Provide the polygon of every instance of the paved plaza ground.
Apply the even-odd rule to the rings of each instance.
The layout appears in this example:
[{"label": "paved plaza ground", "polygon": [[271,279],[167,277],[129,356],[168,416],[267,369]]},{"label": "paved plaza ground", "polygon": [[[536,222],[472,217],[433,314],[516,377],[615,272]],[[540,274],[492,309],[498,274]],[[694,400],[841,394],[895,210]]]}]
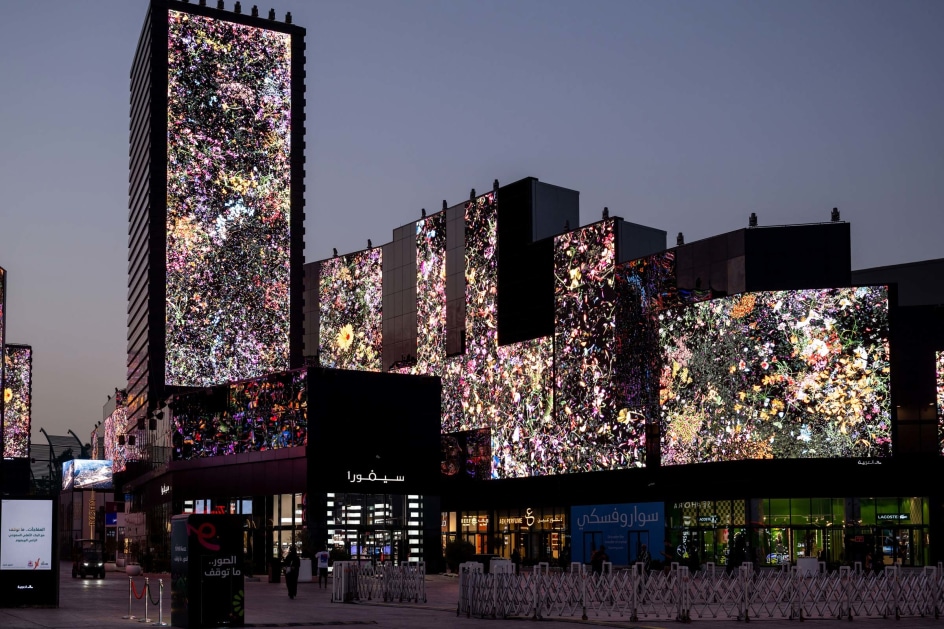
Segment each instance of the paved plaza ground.
[{"label": "paved plaza ground", "polygon": [[[269,583],[266,577],[245,582],[246,627],[314,627],[342,625],[418,629],[446,627],[493,629],[552,623],[560,627],[578,625],[627,628],[682,627],[682,623],[672,621],[630,622],[628,618],[591,618],[586,621],[575,618],[536,621],[529,618],[501,620],[457,617],[458,579],[452,576],[430,575],[426,578],[427,602],[422,604],[394,604],[372,601],[342,604],[331,602],[330,590],[318,588],[317,583],[305,582],[299,584],[298,596],[293,600],[288,598],[285,583]],[[60,605],[58,609],[25,608],[0,608],[0,629],[128,628],[142,625],[145,611],[152,625],[159,621],[159,607],[131,596],[130,612],[134,619],[122,618],[129,615],[129,579],[123,572],[109,572],[105,580],[71,578],[71,564],[63,564],[61,569]],[[750,625],[760,625],[765,629],[798,629],[803,625],[812,625],[812,629],[850,629],[856,626],[874,629],[881,627],[904,629],[944,628],[944,618],[938,620],[931,617],[894,619],[816,620],[797,621],[754,619],[747,623],[730,620],[694,619],[690,625],[702,625],[711,629],[744,629]],[[170,575],[147,575],[156,599],[160,581],[164,582],[163,621],[170,626]],[[134,577],[136,591],[141,594],[145,577]]]}]

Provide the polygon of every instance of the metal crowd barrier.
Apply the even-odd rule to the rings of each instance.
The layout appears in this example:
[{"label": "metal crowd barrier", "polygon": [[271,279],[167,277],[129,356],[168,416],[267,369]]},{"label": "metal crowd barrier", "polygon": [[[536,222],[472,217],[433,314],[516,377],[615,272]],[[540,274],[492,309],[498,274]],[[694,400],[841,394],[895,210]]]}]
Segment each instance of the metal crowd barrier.
[{"label": "metal crowd barrier", "polygon": [[939,618],[944,607],[944,570],[942,566],[908,569],[895,565],[878,572],[862,572],[861,566],[845,567],[833,572],[826,572],[824,563],[814,572],[787,566],[781,568],[756,570],[749,564],[730,571],[708,564],[705,569],[691,574],[687,568],[674,563],[666,570],[646,572],[642,563],[626,569],[595,574],[573,567],[570,572],[552,572],[541,566],[526,575],[504,570],[485,574],[481,564],[470,562],[460,566],[457,614],[487,618],[529,617],[535,619],[554,617],[628,617],[632,623],[644,619],[689,622],[695,619],[734,619],[744,621],[755,619],[826,619],[928,617]]},{"label": "metal crowd barrier", "polygon": [[425,584],[425,562],[412,562],[395,566],[389,563],[376,565],[370,564],[361,564],[351,561],[339,561],[334,563],[332,594],[332,602],[352,602],[362,600],[382,600],[386,602],[406,602],[425,603],[427,599]]},{"label": "metal crowd barrier", "polygon": [[[144,584],[139,594],[135,586],[133,577],[129,576],[128,609],[128,614],[121,618],[149,624],[153,623],[157,626],[168,626],[168,623],[163,620],[163,579],[158,579],[159,587],[158,600],[154,600],[151,593],[151,587],[148,576],[144,578]],[[132,599],[144,600],[144,614],[143,618],[132,615]],[[149,618],[149,605],[158,606],[159,614],[157,622],[153,619]]]}]

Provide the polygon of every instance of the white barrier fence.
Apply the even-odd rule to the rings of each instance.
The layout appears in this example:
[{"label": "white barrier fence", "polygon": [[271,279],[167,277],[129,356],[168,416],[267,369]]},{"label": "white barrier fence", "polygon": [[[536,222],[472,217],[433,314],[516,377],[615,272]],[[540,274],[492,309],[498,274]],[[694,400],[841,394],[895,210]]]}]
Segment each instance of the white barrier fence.
[{"label": "white barrier fence", "polygon": [[505,571],[485,573],[481,564],[468,563],[460,565],[458,614],[487,618],[530,617],[534,619],[553,617],[628,617],[632,623],[645,619],[668,619],[688,622],[694,619],[781,619],[879,617],[939,617],[944,609],[944,570],[941,566],[910,569],[890,566],[877,573],[843,567],[838,571],[826,572],[822,563],[818,572],[793,567],[756,571],[749,564],[730,573],[711,564],[705,570],[690,574],[688,568],[673,563],[670,570],[644,573],[642,563],[618,572],[605,571],[601,574],[586,573],[582,568],[568,572],[553,572],[540,568],[526,575]]},{"label": "white barrier fence", "polygon": [[413,562],[396,566],[389,564],[375,565],[346,561],[334,562],[333,577],[332,602],[352,602],[360,600],[374,600],[423,603],[427,601],[425,585],[425,562]]}]

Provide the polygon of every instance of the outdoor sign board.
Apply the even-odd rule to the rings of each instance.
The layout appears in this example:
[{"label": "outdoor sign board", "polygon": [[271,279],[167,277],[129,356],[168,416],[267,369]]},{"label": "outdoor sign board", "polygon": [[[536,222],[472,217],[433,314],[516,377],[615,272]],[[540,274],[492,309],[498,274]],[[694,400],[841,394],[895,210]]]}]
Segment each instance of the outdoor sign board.
[{"label": "outdoor sign board", "polygon": [[572,562],[589,563],[593,552],[601,545],[605,545],[609,560],[615,565],[628,565],[635,562],[642,544],[646,544],[652,559],[660,559],[664,543],[665,520],[663,502],[574,506],[571,510],[572,540]]},{"label": "outdoor sign board", "polygon": [[59,598],[57,549],[55,544],[56,512],[54,500],[22,498],[0,500],[0,607],[57,607]]},{"label": "outdoor sign board", "polygon": [[171,577],[172,583],[171,606],[172,626],[192,629],[225,626],[244,626],[243,517],[235,515],[191,514],[173,516],[171,528]]}]

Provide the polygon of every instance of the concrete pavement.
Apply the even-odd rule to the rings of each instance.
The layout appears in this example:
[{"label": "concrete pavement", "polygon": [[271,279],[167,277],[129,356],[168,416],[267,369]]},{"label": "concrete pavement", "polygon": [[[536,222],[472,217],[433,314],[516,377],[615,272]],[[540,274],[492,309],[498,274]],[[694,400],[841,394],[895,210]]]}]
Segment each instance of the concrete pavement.
[{"label": "concrete pavement", "polygon": [[[457,617],[458,578],[441,575],[429,575],[426,580],[427,602],[423,604],[399,604],[370,601],[344,604],[332,603],[329,589],[319,589],[316,582],[300,582],[296,599],[288,599],[285,583],[268,583],[267,577],[245,582],[245,622],[247,627],[313,627],[339,625],[361,625],[387,628],[420,629],[447,627],[484,629],[521,628],[523,624],[537,622],[554,623],[560,626],[580,625],[643,629],[681,627],[681,623],[670,621],[647,621],[632,623],[625,617],[600,617],[582,621],[579,617],[533,621],[529,618],[504,620]],[[109,572],[105,580],[71,579],[71,564],[63,563],[60,574],[60,607],[56,609],[26,608],[0,608],[0,629],[65,629],[72,628],[119,629],[145,625],[142,620],[146,612],[152,625],[159,620],[159,607],[147,602],[147,595],[140,598],[130,597],[130,612],[134,619],[122,618],[129,615],[129,579],[123,572]],[[848,629],[857,625],[873,629],[880,627],[903,629],[944,629],[944,618],[857,619],[851,622],[847,620],[805,620],[817,629]],[[695,618],[690,625],[702,625],[707,629],[744,629],[749,624],[760,625],[766,629],[797,629],[799,621],[751,619],[750,623]],[[160,581],[164,582],[163,621],[170,625],[170,575],[147,575],[156,600]],[[137,593],[142,594],[145,576],[133,578]]]}]

